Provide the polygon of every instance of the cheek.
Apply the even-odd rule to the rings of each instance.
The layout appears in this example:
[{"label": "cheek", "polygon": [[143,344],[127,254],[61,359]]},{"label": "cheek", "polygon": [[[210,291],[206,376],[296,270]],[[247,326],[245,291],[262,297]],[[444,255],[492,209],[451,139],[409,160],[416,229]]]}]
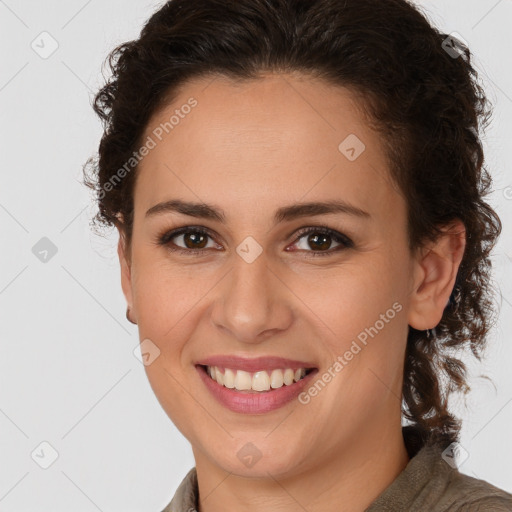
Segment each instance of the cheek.
[{"label": "cheek", "polygon": [[[373,263],[367,261],[365,265],[349,268],[340,269],[318,284],[323,293],[311,294],[303,301],[317,314],[316,324],[320,326],[323,336],[321,342],[328,353],[326,363],[328,367],[338,362],[337,366],[332,366],[332,372],[336,375],[332,389],[334,404],[342,397],[348,403],[366,404],[363,408],[378,407],[391,388],[399,396],[400,390],[399,380],[403,370],[403,355],[408,328],[400,285],[401,278],[397,270],[399,266],[374,259]],[[302,293],[306,293],[305,287]]]},{"label": "cheek", "polygon": [[[397,302],[401,297],[398,284],[399,279],[392,265],[388,265],[385,260],[374,258],[372,262],[368,257],[364,262],[342,265],[322,274],[318,273],[310,280],[301,276],[296,278],[296,282],[293,289],[296,294],[312,312],[317,324],[325,326],[329,339],[338,339],[342,349],[346,342],[355,337],[366,328],[371,326]],[[388,316],[395,316],[392,310]]]},{"label": "cheek", "polygon": [[134,261],[134,302],[137,313],[139,335],[142,342],[149,338],[158,348],[159,354],[151,364],[145,366],[147,377],[155,395],[163,408],[180,431],[186,432],[190,429],[190,421],[201,421],[202,409],[195,406],[190,393],[195,394],[193,389],[184,387],[183,382],[189,382],[195,369],[193,365],[183,366],[184,360],[188,360],[186,355],[187,341],[193,336],[201,311],[201,299],[205,293],[205,280],[187,274],[175,268],[171,268],[166,261],[152,259],[141,254],[140,259]]},{"label": "cheek", "polygon": [[210,287],[208,277],[199,278],[199,273],[191,268],[172,266],[163,258],[156,259],[141,255],[140,259],[134,262],[133,300],[137,313],[140,335],[153,336],[158,339],[165,339],[176,336],[176,332],[183,329],[191,320],[200,308],[201,300]]},{"label": "cheek", "polygon": [[[323,282],[317,283],[321,286],[322,294],[310,294],[304,301],[317,314],[316,323],[322,331],[322,349],[329,353],[324,364],[332,376],[327,393],[322,397],[323,404],[356,428],[361,417],[369,413],[376,414],[387,407],[401,396],[401,378],[403,371],[403,357],[407,335],[407,322],[397,272],[383,261],[378,266],[376,262],[372,265],[368,263],[360,268],[340,269],[336,277],[332,275]],[[347,410],[351,411],[349,419],[345,415]]]}]

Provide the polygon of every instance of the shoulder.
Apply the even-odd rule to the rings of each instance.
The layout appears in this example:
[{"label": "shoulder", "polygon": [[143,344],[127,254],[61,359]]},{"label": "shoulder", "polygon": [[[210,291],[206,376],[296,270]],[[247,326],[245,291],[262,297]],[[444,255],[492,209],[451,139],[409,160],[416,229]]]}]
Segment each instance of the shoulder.
[{"label": "shoulder", "polygon": [[512,512],[512,494],[493,485],[486,481],[461,473],[456,465],[447,456],[442,447],[436,445],[432,446],[424,446],[416,453],[412,457],[406,467],[390,486],[382,492],[365,512],[404,512],[408,511],[449,512]]},{"label": "shoulder", "polygon": [[455,512],[512,512],[512,495],[504,490],[497,487],[484,480],[478,479],[462,473],[455,469],[446,473],[447,478],[446,482],[445,499],[448,510]]},{"label": "shoulder", "polygon": [[171,501],[161,512],[183,512],[198,511],[198,488],[196,468],[195,466],[190,469],[179,485]]},{"label": "shoulder", "polygon": [[416,496],[417,502],[421,507],[428,506],[431,512],[437,511],[450,512],[466,512],[489,511],[498,512],[505,511],[512,512],[512,494],[491,484],[484,480],[462,473],[457,465],[454,451],[451,444],[446,447],[436,444],[427,443],[427,447],[421,440],[421,433],[413,427],[405,427],[403,432],[406,445],[412,458],[405,472],[418,484]]}]

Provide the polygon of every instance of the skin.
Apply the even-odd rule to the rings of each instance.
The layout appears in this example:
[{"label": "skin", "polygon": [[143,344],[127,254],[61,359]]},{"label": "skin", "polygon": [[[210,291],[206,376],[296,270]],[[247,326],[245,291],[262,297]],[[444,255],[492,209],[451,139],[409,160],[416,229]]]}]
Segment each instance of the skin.
[{"label": "skin", "polygon": [[[200,512],[280,510],[337,511],[363,511],[393,481],[409,462],[401,431],[401,392],[408,325],[424,330],[438,325],[452,289],[465,246],[464,227],[458,220],[445,228],[445,236],[412,255],[407,246],[405,200],[391,180],[379,134],[367,127],[355,96],[349,90],[297,74],[267,74],[254,81],[238,83],[224,77],[194,79],[147,124],[146,136],[193,95],[199,104],[140,162],[134,196],[134,227],[130,251],[126,247],[122,226],[118,248],[123,291],[142,340],[149,338],[162,352],[146,369],[151,386],[165,411],[192,446],[198,476]],[[242,414],[229,411],[212,398],[194,367],[195,362],[210,355],[227,354],[249,357],[274,355],[313,362],[321,374],[349,349],[352,341],[397,302],[403,307],[306,406],[296,401],[266,414]],[[273,224],[274,210],[293,203],[342,199],[370,213],[370,220],[340,213],[309,216]],[[200,255],[172,252],[156,243],[159,234],[183,226],[203,226],[213,231]],[[147,209],[170,199],[208,203],[224,210],[227,223],[170,212],[145,217]],[[350,237],[355,247],[336,250],[341,245],[332,238],[326,249],[308,242],[308,234],[296,241],[298,229],[322,225]],[[337,148],[349,134],[356,134],[367,148],[355,161],[349,161]],[[264,249],[252,264],[240,257],[235,249],[249,235]],[[246,443],[253,443],[262,455],[256,464],[247,468],[236,455]],[[172,241],[185,250],[193,245],[179,235]],[[330,255],[311,256],[322,250]]]}]

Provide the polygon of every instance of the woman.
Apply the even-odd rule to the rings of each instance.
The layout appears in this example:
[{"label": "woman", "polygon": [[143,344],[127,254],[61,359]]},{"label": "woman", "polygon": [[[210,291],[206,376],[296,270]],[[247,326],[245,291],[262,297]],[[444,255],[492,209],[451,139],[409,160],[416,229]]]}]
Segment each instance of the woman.
[{"label": "woman", "polygon": [[465,46],[432,27],[416,7],[403,0],[171,0],[150,18],[138,39],[119,46],[109,56],[113,76],[97,94],[94,109],[106,124],[97,161],[92,161],[85,182],[95,190],[99,206],[98,222],[118,228],[122,288],[128,304],[127,318],[138,325],[145,368],[153,390],[166,413],[192,445],[195,462],[165,511],[276,510],[287,511],[512,510],[512,494],[459,472],[455,461],[461,424],[448,409],[447,398],[456,391],[467,392],[465,368],[456,351],[469,347],[476,356],[485,346],[491,311],[489,254],[501,230],[500,218],[483,199],[490,187],[478,131],[488,119],[490,110]]}]

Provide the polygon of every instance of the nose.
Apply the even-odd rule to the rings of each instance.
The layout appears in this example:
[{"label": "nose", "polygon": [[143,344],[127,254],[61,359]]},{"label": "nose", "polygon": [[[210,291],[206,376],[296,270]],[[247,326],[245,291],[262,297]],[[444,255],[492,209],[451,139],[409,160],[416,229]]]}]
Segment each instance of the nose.
[{"label": "nose", "polygon": [[293,323],[293,310],[290,302],[293,295],[279,276],[277,272],[270,268],[263,252],[256,260],[249,263],[235,253],[232,269],[219,285],[215,302],[212,311],[212,320],[214,325],[223,331],[223,336],[227,335],[238,341],[245,343],[258,343],[287,329]]}]

